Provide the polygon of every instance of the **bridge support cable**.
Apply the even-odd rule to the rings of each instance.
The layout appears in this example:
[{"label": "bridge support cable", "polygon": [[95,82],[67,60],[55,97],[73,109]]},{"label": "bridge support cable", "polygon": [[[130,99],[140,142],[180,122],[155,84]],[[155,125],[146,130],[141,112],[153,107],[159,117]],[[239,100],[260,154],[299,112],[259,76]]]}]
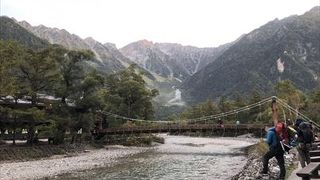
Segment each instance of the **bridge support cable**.
[{"label": "bridge support cable", "polygon": [[200,117],[198,118],[189,119],[185,119],[184,121],[191,122],[198,122],[202,121],[206,118],[208,118],[212,119],[212,118],[216,119],[225,117],[231,115],[236,114],[240,112],[247,111],[251,109],[262,105],[263,104],[271,102],[273,97],[269,97],[269,98],[264,99],[260,101],[243,107],[233,110],[213,115]]},{"label": "bridge support cable", "polygon": [[[260,106],[263,104],[270,102],[272,99],[272,97],[269,97],[258,102],[233,110],[227,112],[223,112],[218,114],[200,117],[199,118],[185,119],[184,118],[183,122],[195,124],[196,123],[203,121],[206,123],[207,120],[214,120],[220,118],[226,117],[231,115],[236,114],[240,112],[247,111],[258,106]],[[157,123],[164,124],[175,124],[175,122],[171,121],[159,121],[149,120],[130,118],[126,117],[115,114],[110,112],[102,111],[100,113],[116,118],[128,121],[132,121],[144,123],[154,123],[159,124]]]},{"label": "bridge support cable", "polygon": [[[265,107],[265,104],[272,102],[272,100],[276,99],[278,104],[288,110],[297,114],[304,119],[310,122],[319,128],[320,126],[310,119],[280,99],[275,96],[271,96],[260,101],[232,110],[212,115],[189,119],[179,119],[179,121],[161,121],[130,118],[111,113],[112,112],[101,111],[100,113],[114,119],[119,120],[119,122],[124,123],[129,121],[135,123],[135,126],[128,128],[114,128],[115,130],[111,128],[101,132],[111,133],[110,134],[114,133],[116,129],[120,130],[122,134],[128,133],[134,134],[137,130],[141,134],[145,133],[168,132],[172,132],[181,134],[188,131],[190,132],[185,134],[192,136],[199,134],[197,133],[204,134],[207,130],[211,131],[211,135],[215,134],[219,136],[224,136],[231,133],[235,136],[247,130],[249,132],[254,131],[250,128],[256,129],[254,130],[258,135],[262,136],[263,132],[263,128],[257,129],[258,126],[252,126],[250,125],[246,127],[246,124],[240,125],[230,124],[226,124],[225,127],[219,127],[214,123],[217,119],[229,117],[229,116],[236,117],[236,121],[239,120],[239,115],[241,112],[248,111],[254,108],[258,108],[259,112],[257,120],[261,120],[262,116],[262,112]],[[236,131],[234,135],[233,133],[234,129]]]},{"label": "bridge support cable", "polygon": [[316,129],[320,129],[320,125],[316,123],[312,120],[300,112],[296,109],[292,107],[281,99],[275,96],[273,97],[275,98],[279,101],[277,101],[281,106],[294,113],[295,113],[303,119],[306,120],[312,124],[316,127],[318,128]]}]

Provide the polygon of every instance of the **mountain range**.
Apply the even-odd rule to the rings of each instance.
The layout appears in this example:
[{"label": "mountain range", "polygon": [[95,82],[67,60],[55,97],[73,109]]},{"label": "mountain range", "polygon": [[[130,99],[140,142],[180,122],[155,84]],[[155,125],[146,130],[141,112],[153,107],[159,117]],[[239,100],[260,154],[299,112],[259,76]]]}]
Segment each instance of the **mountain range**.
[{"label": "mountain range", "polygon": [[49,42],[45,40],[40,38],[32,33],[31,33],[24,28],[17,24],[16,21],[10,18],[4,16],[0,16],[0,39],[3,40],[11,40],[16,41],[23,45],[32,49],[39,49],[47,47],[49,44]]},{"label": "mountain range", "polygon": [[95,55],[96,61],[95,67],[100,70],[108,73],[115,72],[119,70],[124,69],[130,63],[128,58],[124,57],[111,43],[106,43],[105,45],[89,37],[85,39],[83,39],[76,35],[72,34],[67,31],[63,29],[53,28],[47,27],[43,25],[35,26],[31,26],[27,21],[16,22],[24,28],[38,37],[46,40],[52,44],[58,44],[70,49],[75,49],[79,50],[84,49],[88,49],[92,51]]},{"label": "mountain range", "polygon": [[94,52],[96,60],[89,65],[104,73],[112,73],[123,69],[132,64],[137,64],[140,70],[146,72],[145,78],[150,88],[156,88],[160,90],[160,95],[156,101],[162,105],[181,105],[185,103],[196,103],[211,99],[215,100],[222,96],[231,98],[237,94],[248,95],[254,90],[264,95],[273,95],[273,86],[280,80],[290,79],[296,87],[304,91],[309,91],[319,86],[320,80],[320,7],[316,7],[300,16],[295,15],[280,20],[276,19],[240,37],[234,41],[217,47],[200,48],[192,46],[185,46],[174,43],[159,43],[143,40],[131,43],[120,49],[111,43],[101,43],[89,37],[84,39],[63,29],[51,28],[43,25],[33,26],[24,20],[20,22],[4,16],[0,17],[0,39],[7,40],[15,40],[31,48],[42,48],[52,44],[59,44],[70,49],[88,49]]},{"label": "mountain range", "polygon": [[174,78],[181,82],[185,80],[191,76],[199,70],[204,67],[211,62],[212,62],[227,49],[233,44],[231,43],[220,46],[217,48],[199,48],[191,46],[183,46],[179,44],[171,43],[154,43],[150,41],[146,40],[142,40],[130,44],[120,49],[121,53],[140,66],[163,77],[170,78]]},{"label": "mountain range", "polygon": [[[84,39],[63,29],[53,28],[47,27],[43,25],[35,26],[30,25],[28,22],[24,21],[19,22],[14,20],[19,25],[38,37],[52,44],[59,44],[70,49],[89,49],[94,52],[96,59],[95,63],[91,63],[90,65],[103,72],[110,73],[118,71],[132,64],[137,64],[140,69],[146,73],[146,80],[149,87],[159,89],[160,93],[156,100],[161,104],[170,105],[179,104],[179,105],[183,104],[183,101],[176,98],[177,88],[185,80],[214,60],[234,43],[230,43],[214,48],[199,48],[191,46],[183,46],[179,44],[171,43],[154,43],[147,40],[143,40],[132,43],[118,50],[115,45],[111,43],[105,43],[103,44],[90,37]],[[175,99],[174,104],[171,99]]]},{"label": "mountain range", "polygon": [[296,87],[306,92],[318,87],[320,82],[320,7],[318,6],[300,16],[294,15],[281,20],[275,19],[245,35],[230,47],[214,61],[199,71],[183,83],[182,88],[184,93],[182,95],[188,102],[200,102],[209,98],[216,99],[221,96],[233,97],[236,94],[248,95],[254,90],[266,95],[274,94],[273,86],[280,80],[290,79]]}]

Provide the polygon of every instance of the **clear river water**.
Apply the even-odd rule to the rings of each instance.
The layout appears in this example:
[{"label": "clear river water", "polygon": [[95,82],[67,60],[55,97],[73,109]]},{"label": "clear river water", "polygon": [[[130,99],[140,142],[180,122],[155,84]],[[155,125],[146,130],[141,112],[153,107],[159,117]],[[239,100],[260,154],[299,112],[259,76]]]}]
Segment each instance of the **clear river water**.
[{"label": "clear river water", "polygon": [[117,162],[107,167],[101,167],[94,169],[66,174],[59,176],[59,179],[84,179],[97,180],[103,179],[107,180],[116,179],[160,180],[205,179],[216,180],[229,179],[240,171],[247,161],[246,157],[242,149],[254,143],[247,140],[249,139],[227,138],[210,138],[162,135],[165,139],[165,143],[158,146],[152,147],[142,153],[135,154],[124,158],[120,158]]}]

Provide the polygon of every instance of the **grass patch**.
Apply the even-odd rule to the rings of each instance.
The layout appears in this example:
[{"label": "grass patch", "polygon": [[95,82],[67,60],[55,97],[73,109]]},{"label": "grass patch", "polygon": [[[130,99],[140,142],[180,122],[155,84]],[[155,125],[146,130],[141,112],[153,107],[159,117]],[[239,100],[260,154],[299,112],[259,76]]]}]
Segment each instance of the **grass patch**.
[{"label": "grass patch", "polygon": [[262,140],[264,139],[261,139],[258,143],[247,147],[244,149],[246,154],[248,154],[252,155],[256,157],[262,157],[269,149],[268,145]]}]

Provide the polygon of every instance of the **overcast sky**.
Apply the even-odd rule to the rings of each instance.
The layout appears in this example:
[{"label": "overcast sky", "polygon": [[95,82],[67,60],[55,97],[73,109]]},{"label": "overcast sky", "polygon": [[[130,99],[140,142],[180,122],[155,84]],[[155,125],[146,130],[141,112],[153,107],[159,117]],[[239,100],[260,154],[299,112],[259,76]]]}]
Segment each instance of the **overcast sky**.
[{"label": "overcast sky", "polygon": [[78,35],[83,38],[91,37],[103,43],[108,42],[116,43],[117,47],[122,47],[127,44],[138,40],[145,39],[155,42],[166,42],[179,43],[185,45],[192,45],[200,47],[214,47],[234,40],[244,33],[247,33],[276,18],[281,19],[288,16],[296,14],[302,14],[315,6],[320,6],[320,0],[49,0],[0,0],[1,6],[1,15],[12,17],[20,21],[25,20],[32,25],[37,25],[42,24],[49,27],[57,27]]}]

